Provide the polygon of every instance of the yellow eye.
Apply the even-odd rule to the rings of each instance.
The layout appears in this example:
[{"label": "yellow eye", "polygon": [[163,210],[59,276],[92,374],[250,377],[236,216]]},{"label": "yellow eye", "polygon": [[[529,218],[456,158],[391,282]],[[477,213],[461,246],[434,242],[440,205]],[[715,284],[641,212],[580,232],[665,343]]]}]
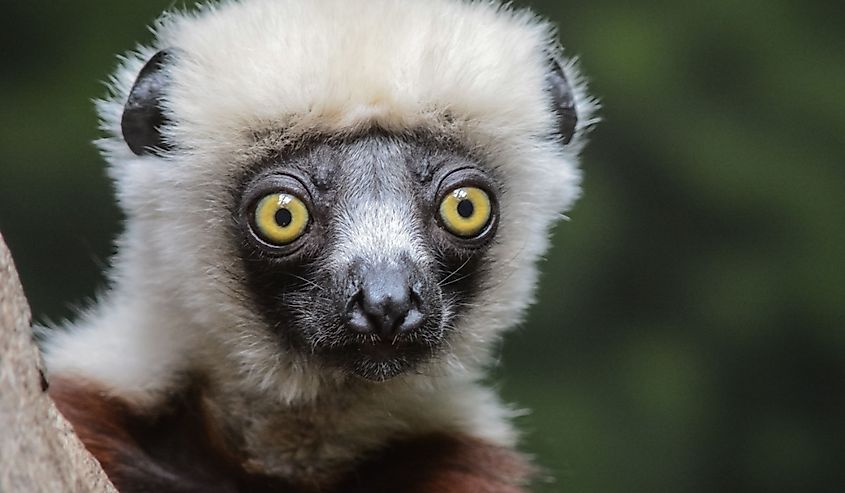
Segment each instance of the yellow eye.
[{"label": "yellow eye", "polygon": [[487,193],[477,187],[460,187],[449,193],[441,202],[439,212],[443,224],[451,233],[464,238],[470,238],[479,234],[489,224],[492,214],[491,200]]},{"label": "yellow eye", "polygon": [[265,241],[276,246],[283,246],[291,243],[303,235],[309,222],[309,215],[307,207],[299,198],[287,193],[275,193],[266,196],[259,201],[256,207],[254,220],[257,234]]}]

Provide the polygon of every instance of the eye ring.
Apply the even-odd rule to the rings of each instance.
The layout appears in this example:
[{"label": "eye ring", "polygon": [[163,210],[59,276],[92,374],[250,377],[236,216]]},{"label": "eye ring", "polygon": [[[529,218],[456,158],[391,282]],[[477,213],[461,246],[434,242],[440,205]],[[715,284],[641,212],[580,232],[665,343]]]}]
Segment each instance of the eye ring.
[{"label": "eye ring", "polygon": [[463,239],[472,239],[480,236],[487,230],[493,219],[493,204],[490,195],[484,190],[475,186],[465,185],[452,188],[441,200],[438,209],[440,222],[448,232]]},{"label": "eye ring", "polygon": [[304,235],[310,223],[310,214],[308,208],[303,200],[291,193],[282,191],[270,193],[263,196],[256,201],[251,217],[250,224],[256,237],[263,242],[273,247],[284,247],[293,243]]}]

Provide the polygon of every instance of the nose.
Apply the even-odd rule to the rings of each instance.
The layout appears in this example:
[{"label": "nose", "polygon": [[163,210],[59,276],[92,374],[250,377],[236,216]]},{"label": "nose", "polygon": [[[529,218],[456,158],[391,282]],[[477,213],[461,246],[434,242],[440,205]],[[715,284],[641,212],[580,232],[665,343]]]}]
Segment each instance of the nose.
[{"label": "nose", "polygon": [[376,334],[383,340],[393,340],[397,335],[414,331],[424,323],[424,317],[421,309],[422,301],[418,288],[413,280],[414,274],[412,268],[407,265],[387,263],[362,263],[353,267],[353,279],[358,288],[347,303],[347,323],[350,330],[362,334]]}]

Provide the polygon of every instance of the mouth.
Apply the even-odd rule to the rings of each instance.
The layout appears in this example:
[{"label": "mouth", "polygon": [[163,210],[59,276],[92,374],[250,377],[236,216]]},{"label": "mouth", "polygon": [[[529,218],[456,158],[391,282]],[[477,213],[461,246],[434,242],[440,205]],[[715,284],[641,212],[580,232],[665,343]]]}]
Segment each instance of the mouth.
[{"label": "mouth", "polygon": [[379,340],[372,343],[364,344],[359,347],[359,353],[371,360],[382,362],[388,362],[402,357],[407,350],[407,345],[395,344],[397,345]]},{"label": "mouth", "polygon": [[412,371],[424,361],[431,358],[435,350],[435,346],[426,343],[403,340],[386,341],[375,338],[367,341],[346,344],[337,348],[326,350],[323,354],[328,363],[360,378],[371,381],[381,382]]}]

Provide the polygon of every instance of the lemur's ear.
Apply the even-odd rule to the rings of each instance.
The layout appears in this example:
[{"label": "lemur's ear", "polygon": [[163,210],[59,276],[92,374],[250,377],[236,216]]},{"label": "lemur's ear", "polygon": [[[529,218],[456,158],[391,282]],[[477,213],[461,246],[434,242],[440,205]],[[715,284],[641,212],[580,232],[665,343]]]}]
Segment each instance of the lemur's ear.
[{"label": "lemur's ear", "polygon": [[551,94],[555,112],[558,118],[558,132],[563,144],[568,144],[574,136],[578,120],[578,117],[575,105],[575,98],[571,86],[566,78],[563,68],[557,60],[551,59],[550,71],[547,77],[549,89]]},{"label": "lemur's ear", "polygon": [[132,88],[124,108],[121,123],[122,132],[124,139],[132,151],[139,156],[151,154],[158,154],[171,148],[170,144],[165,141],[161,133],[161,129],[168,121],[163,111],[162,105],[165,92],[169,83],[169,74],[166,68],[172,57],[172,50],[162,50],[155,54],[141,70]]}]

